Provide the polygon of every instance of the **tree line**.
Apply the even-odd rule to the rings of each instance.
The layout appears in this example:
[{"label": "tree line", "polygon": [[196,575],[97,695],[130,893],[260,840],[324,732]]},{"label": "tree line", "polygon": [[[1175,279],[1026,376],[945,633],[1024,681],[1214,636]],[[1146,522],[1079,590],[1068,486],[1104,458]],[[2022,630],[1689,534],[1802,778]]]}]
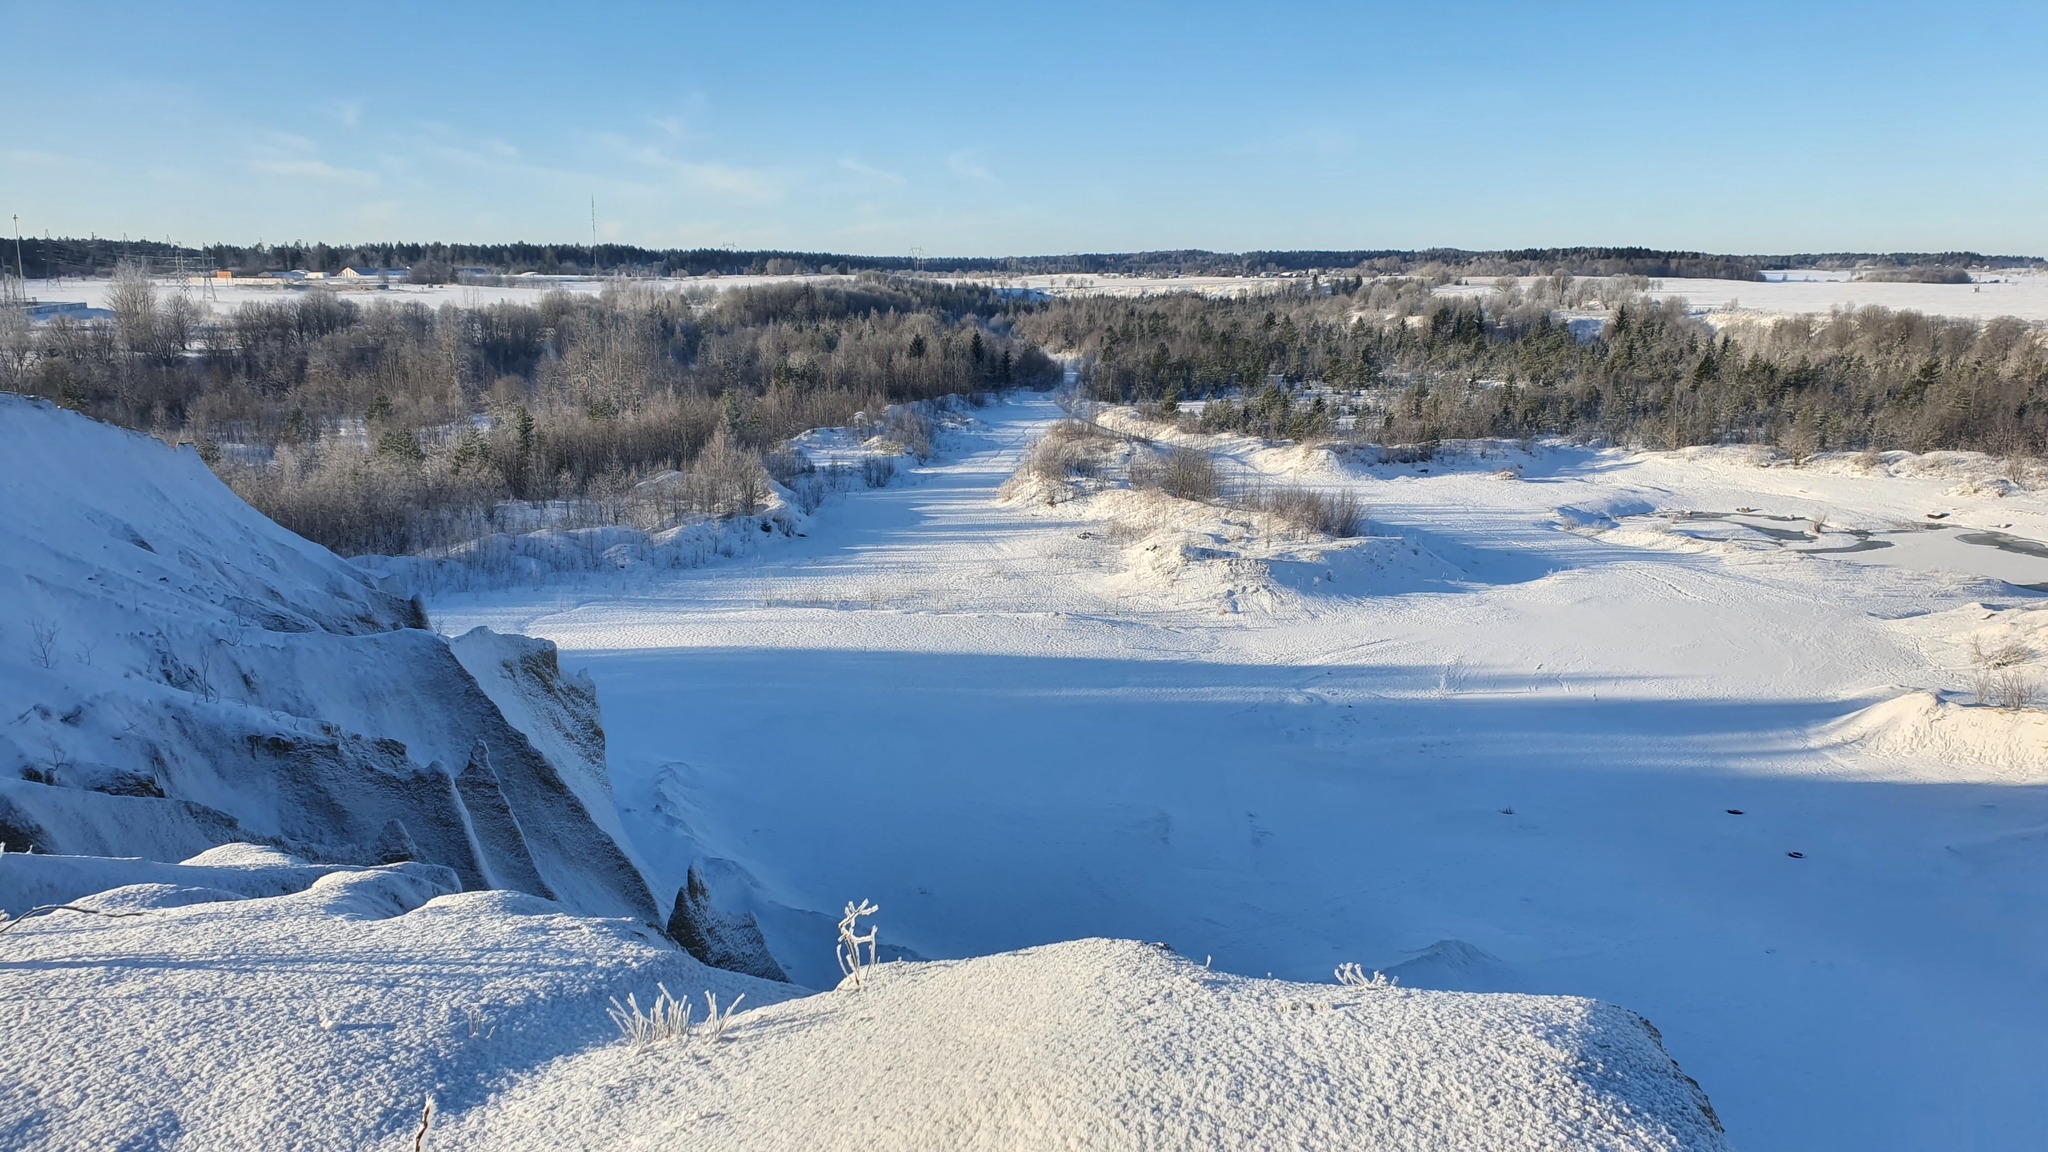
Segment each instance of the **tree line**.
[{"label": "tree line", "polygon": [[[1981,322],[1872,307],[1715,329],[1673,304],[1642,296],[1638,279],[1589,280],[1562,276],[1501,282],[1487,295],[1445,295],[1412,278],[1369,281],[1350,293],[1221,300],[1182,296],[1139,299],[1067,298],[1020,319],[1021,333],[1080,356],[1085,385],[1099,400],[1157,405],[1169,414],[1186,400],[1206,399],[1202,425],[1298,439],[1332,434],[1341,401],[1355,407],[1354,435],[1386,444],[1427,445],[1446,438],[1563,435],[1655,448],[1736,442],[1773,444],[1798,454],[1841,449],[1973,449],[1999,454],[2048,455],[2048,342],[2040,326],[2009,318]],[[1576,327],[1558,318],[1561,310],[1603,310],[1609,319]]]},{"label": "tree line", "polygon": [[346,269],[414,268],[423,281],[446,282],[462,269],[480,269],[484,275],[553,274],[664,276],[819,273],[916,272],[985,275],[1103,274],[1161,276],[1352,273],[1368,277],[1420,275],[1442,268],[1453,278],[1542,275],[1679,277],[1759,280],[1764,269],[1795,267],[1958,270],[1973,267],[2038,267],[2041,258],[1959,252],[1925,253],[1719,254],[1644,248],[1591,246],[1502,250],[1429,249],[1281,250],[1226,253],[1194,249],[1141,252],[992,257],[869,255],[809,251],[651,248],[617,243],[459,243],[425,242],[226,244],[186,247],[164,241],[28,237],[21,241],[22,267],[29,278],[102,275],[124,262],[194,258],[209,267],[247,274],[292,270],[333,273]]},{"label": "tree line", "polygon": [[[1066,358],[1094,399],[1146,405],[1205,427],[1300,439],[1339,435],[1424,450],[1446,438],[1560,435],[1646,447],[1759,442],[1792,451],[1974,449],[2004,455],[2048,456],[2048,345],[2042,327],[2007,318],[1982,322],[1871,308],[1713,328],[1677,305],[1649,297],[1644,276],[1501,278],[1489,291],[1441,290],[1437,277],[1336,277],[1250,300],[1194,296],[1029,298],[965,282],[887,275],[716,292],[618,280],[598,295],[546,294],[532,302],[470,307],[307,293],[218,315],[127,270],[113,285],[114,321],[29,324],[19,311],[0,312],[0,387],[39,395],[110,421],[193,443],[250,502],[295,530],[347,553],[438,548],[499,527],[503,507],[581,501],[620,508],[619,494],[660,478],[674,514],[748,512],[772,479],[794,482],[786,438],[811,428],[883,422],[914,400],[1057,383]],[[887,434],[914,452],[924,447],[917,423],[899,419]]]},{"label": "tree line", "polygon": [[112,323],[0,319],[0,387],[46,397],[101,419],[192,443],[249,502],[294,530],[345,553],[408,552],[450,544],[494,523],[493,510],[506,501],[602,500],[649,478],[680,473],[678,513],[751,511],[773,469],[798,466],[777,454],[785,439],[806,429],[885,420],[892,406],[1018,386],[1049,387],[1060,367],[1013,328],[1020,311],[1036,306],[977,287],[880,276],[847,283],[777,285],[718,293],[664,290],[624,281],[596,295],[546,294],[533,302],[467,307],[379,299],[367,304],[315,291],[207,317],[185,295],[158,290],[132,269],[113,285]]}]

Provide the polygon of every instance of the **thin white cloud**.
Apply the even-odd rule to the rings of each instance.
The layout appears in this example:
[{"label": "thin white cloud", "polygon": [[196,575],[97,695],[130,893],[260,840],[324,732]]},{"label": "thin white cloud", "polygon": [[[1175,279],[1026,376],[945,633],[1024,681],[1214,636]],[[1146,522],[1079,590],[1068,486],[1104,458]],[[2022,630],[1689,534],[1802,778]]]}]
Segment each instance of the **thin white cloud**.
[{"label": "thin white cloud", "polygon": [[268,130],[260,133],[264,140],[275,149],[300,153],[311,153],[317,151],[316,146],[311,139],[302,135],[274,130]]},{"label": "thin white cloud", "polygon": [[1002,181],[979,160],[980,149],[956,152],[947,157],[946,164],[947,168],[956,175],[973,182],[991,186],[1001,185]]},{"label": "thin white cloud", "polygon": [[378,178],[374,173],[338,167],[314,158],[294,159],[266,159],[253,161],[251,166],[254,171],[264,174],[327,183],[367,187],[376,185]]},{"label": "thin white cloud", "polygon": [[900,187],[907,183],[906,179],[898,173],[873,166],[853,157],[843,157],[838,162],[839,167],[874,184],[890,187]]},{"label": "thin white cloud", "polygon": [[632,142],[616,135],[602,137],[605,144],[630,160],[656,172],[674,184],[728,199],[755,202],[766,202],[781,199],[784,190],[780,182],[769,173],[719,161],[690,159],[674,156],[659,146]]}]

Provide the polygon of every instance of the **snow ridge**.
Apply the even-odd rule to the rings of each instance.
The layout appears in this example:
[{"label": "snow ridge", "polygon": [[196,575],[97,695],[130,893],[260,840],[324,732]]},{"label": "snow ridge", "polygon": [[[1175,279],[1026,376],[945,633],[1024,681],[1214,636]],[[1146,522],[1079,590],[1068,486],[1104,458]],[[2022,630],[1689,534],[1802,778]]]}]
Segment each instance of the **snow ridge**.
[{"label": "snow ridge", "polygon": [[[267,843],[309,860],[368,865],[411,857],[450,868],[465,888],[508,887],[560,900],[575,910],[657,923],[660,910],[643,874],[623,849],[609,799],[594,694],[559,674],[547,643],[468,637],[460,646],[485,673],[488,692],[445,640],[427,630],[418,605],[381,592],[351,564],[269,522],[225,488],[195,455],[22,397],[0,398],[0,693],[8,723],[0,731],[0,843],[12,849],[177,860],[230,840]],[[492,697],[517,705],[511,720]]]}]

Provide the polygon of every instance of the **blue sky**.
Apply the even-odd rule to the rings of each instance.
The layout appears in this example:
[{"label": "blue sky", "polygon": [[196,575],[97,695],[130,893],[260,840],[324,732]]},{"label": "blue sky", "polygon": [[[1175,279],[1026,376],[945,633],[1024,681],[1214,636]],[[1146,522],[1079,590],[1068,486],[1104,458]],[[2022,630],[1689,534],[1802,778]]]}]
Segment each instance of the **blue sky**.
[{"label": "blue sky", "polygon": [[1630,244],[1728,251],[1959,249],[2048,255],[2048,4],[1677,3],[687,4],[120,4],[3,0],[0,15],[10,113],[0,123],[0,218],[18,212],[27,233],[170,236],[183,242],[412,239],[583,241],[594,195],[601,238],[657,246],[733,245],[874,253],[995,254],[1199,247],[1215,249]]}]

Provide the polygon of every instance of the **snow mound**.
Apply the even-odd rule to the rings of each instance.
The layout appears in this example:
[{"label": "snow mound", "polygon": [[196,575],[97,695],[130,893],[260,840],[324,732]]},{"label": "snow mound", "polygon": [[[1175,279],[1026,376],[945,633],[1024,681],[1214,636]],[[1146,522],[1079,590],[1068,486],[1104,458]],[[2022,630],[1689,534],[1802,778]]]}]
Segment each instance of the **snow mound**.
[{"label": "snow mound", "polygon": [[[2048,714],[2036,709],[2009,710],[1959,703],[1933,691],[1915,690],[1858,711],[1832,725],[1825,734],[1831,742],[1889,759],[1917,758],[1946,764],[1957,780],[1987,777],[2000,781],[2036,783],[2048,781]],[[1972,772],[1967,765],[1989,770]]]},{"label": "snow mound", "polygon": [[688,1146],[731,1149],[1032,1148],[1716,1149],[1725,1145],[1706,1097],[1671,1061],[1648,1023],[1621,1008],[1577,998],[1346,988],[1224,976],[1139,942],[1091,939],[962,961],[882,966],[865,990],[827,993],[744,1014],[713,1057],[683,1045],[591,1050],[554,1066],[437,1132],[436,1148]]},{"label": "snow mound", "polygon": [[[118,916],[59,912],[20,922],[0,937],[0,1001],[12,1005],[0,1041],[0,1147],[36,1152],[89,1148],[410,1148],[423,1100],[430,1092],[449,1113],[486,1106],[497,1086],[561,1056],[619,1041],[604,1012],[614,995],[646,1005],[660,983],[702,1008],[704,992],[766,1006],[791,994],[790,988],[704,967],[635,921],[571,917],[551,902],[511,892],[457,893],[450,871],[418,863],[359,869],[292,869],[282,865],[167,865],[9,853],[0,856],[0,905],[10,909],[99,880],[123,885],[74,903]],[[289,891],[255,896],[254,873],[289,887]]]},{"label": "snow mound", "polygon": [[[26,398],[0,395],[0,715],[0,845],[19,851],[229,864],[203,852],[231,841],[258,844],[302,860],[368,865],[414,859],[448,867],[467,888],[506,887],[562,901],[578,911],[657,922],[661,912],[644,875],[623,849],[604,774],[603,735],[589,682],[562,676],[546,643],[474,634],[454,646],[428,631],[418,605],[381,592],[363,571],[268,521],[222,485],[197,456]],[[276,857],[236,857],[234,863],[282,864]]]},{"label": "snow mound", "polygon": [[1635,496],[1618,495],[1609,498],[1586,501],[1559,507],[1554,512],[1556,519],[1566,527],[1608,529],[1616,528],[1623,518],[1654,513],[1655,504]]},{"label": "snow mound", "polygon": [[[1639,1016],[1590,999],[1298,984],[1223,975],[1139,942],[1091,939],[962,961],[882,964],[863,989],[799,996],[793,987],[704,966],[638,923],[567,916],[555,904],[513,892],[456,893],[448,870],[419,864],[324,870],[285,864],[166,865],[8,853],[0,858],[0,903],[13,908],[45,891],[108,879],[119,886],[74,902],[102,914],[61,912],[21,922],[0,938],[0,1001],[23,1006],[0,1032],[0,1066],[34,1072],[0,1078],[0,1146],[29,1152],[86,1147],[244,1147],[254,1131],[284,1146],[330,1148],[407,1147],[429,1093],[439,1105],[432,1149],[679,1146],[744,1149],[1257,1147],[1718,1149],[1725,1146],[1711,1106]],[[621,1039],[605,1008],[630,994],[644,1008],[660,987],[702,1008],[705,993],[746,1004],[721,1040],[703,1033],[636,1047]],[[252,876],[268,872],[292,890],[253,896]]]},{"label": "snow mound", "polygon": [[221,898],[270,897],[303,891],[334,868],[309,865],[255,845],[227,844],[178,865],[133,858],[110,858],[10,852],[0,856],[0,915],[17,916],[36,905],[71,903],[100,892],[122,888],[207,889],[225,894]]}]

